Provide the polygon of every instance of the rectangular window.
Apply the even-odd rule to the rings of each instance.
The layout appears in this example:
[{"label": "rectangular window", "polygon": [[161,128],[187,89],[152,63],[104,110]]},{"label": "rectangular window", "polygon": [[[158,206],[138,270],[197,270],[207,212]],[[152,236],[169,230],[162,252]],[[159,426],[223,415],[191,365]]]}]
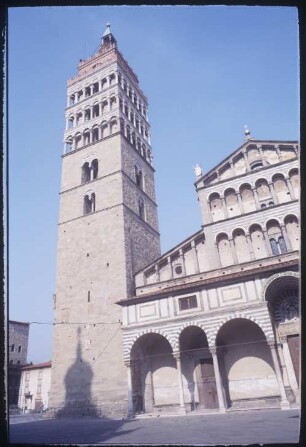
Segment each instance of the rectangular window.
[{"label": "rectangular window", "polygon": [[21,344],[20,346],[19,344],[18,350],[19,354],[21,352],[22,348]]},{"label": "rectangular window", "polygon": [[198,307],[196,295],[193,296],[187,297],[186,297],[179,299],[179,310],[185,310]]}]

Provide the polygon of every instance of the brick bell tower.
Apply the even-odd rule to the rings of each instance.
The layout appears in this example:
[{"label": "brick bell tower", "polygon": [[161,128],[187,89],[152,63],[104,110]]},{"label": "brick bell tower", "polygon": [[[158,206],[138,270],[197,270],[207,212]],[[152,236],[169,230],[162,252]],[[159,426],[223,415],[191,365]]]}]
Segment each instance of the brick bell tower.
[{"label": "brick bell tower", "polygon": [[77,76],[68,80],[67,88],[66,129],[64,136],[65,149],[62,158],[62,172],[58,234],[56,291],[54,300],[55,318],[53,342],[52,381],[50,395],[50,410],[55,415],[89,414],[106,415],[125,414],[127,410],[127,372],[123,360],[121,325],[121,308],[114,303],[123,297],[131,297],[134,293],[134,273],[160,256],[160,243],[155,193],[147,99],[140,89],[137,77],[117,48],[117,44],[108,23],[96,54],[86,60],[80,60]]}]

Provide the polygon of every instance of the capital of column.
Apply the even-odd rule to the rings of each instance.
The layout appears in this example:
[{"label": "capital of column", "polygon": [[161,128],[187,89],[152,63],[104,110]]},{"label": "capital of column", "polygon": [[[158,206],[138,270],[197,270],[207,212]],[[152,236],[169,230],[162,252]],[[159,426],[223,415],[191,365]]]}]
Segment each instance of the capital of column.
[{"label": "capital of column", "polygon": [[178,362],[181,358],[181,353],[179,352],[173,352],[173,356]]},{"label": "capital of column", "polygon": [[268,340],[267,339],[268,346],[269,344],[270,349],[274,349],[275,351],[276,347],[275,340],[270,340],[272,339]]},{"label": "capital of column", "polygon": [[217,353],[217,347],[215,346],[211,347],[209,347],[209,350],[212,356],[215,356]]}]

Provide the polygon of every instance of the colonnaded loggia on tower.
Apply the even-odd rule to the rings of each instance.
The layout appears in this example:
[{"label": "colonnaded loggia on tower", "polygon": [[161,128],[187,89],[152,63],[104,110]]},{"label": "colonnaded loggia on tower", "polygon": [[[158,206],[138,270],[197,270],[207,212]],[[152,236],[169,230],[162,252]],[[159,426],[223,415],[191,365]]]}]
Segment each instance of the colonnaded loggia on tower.
[{"label": "colonnaded loggia on tower", "polygon": [[147,413],[225,412],[229,410],[259,408],[289,408],[299,405],[299,236],[299,146],[297,141],[259,140],[246,128],[243,144],[205,175],[198,163],[195,167],[195,185],[201,211],[202,221],[198,231],[161,256],[147,98],[140,88],[137,76],[117,48],[116,40],[108,23],[97,52],[87,60],[80,60],[77,75],[68,80],[66,118],[60,199],[52,370],[49,411],[57,416],[86,415],[108,416]]}]

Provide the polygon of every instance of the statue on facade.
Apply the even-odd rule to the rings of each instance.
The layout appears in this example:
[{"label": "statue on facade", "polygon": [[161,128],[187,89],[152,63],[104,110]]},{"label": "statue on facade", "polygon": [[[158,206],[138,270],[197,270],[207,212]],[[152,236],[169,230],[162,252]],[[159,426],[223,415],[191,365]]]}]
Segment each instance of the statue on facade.
[{"label": "statue on facade", "polygon": [[198,178],[202,176],[202,168],[197,164],[193,167],[196,177]]}]

